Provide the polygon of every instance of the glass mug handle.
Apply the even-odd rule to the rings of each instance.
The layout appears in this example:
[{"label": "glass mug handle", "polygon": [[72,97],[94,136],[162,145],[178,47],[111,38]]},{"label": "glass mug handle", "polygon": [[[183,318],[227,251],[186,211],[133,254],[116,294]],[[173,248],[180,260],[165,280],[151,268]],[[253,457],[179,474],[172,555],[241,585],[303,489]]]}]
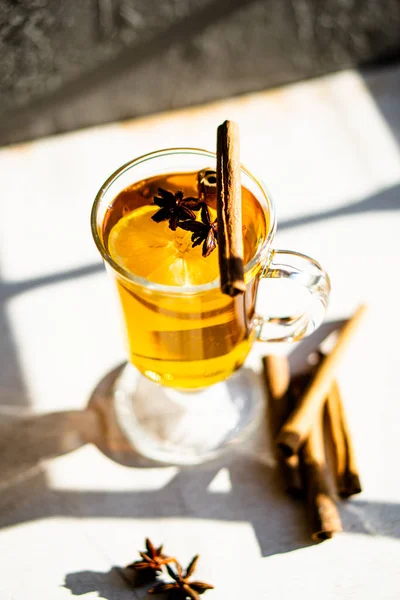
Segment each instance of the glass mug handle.
[{"label": "glass mug handle", "polygon": [[266,266],[261,276],[263,291],[259,285],[257,300],[257,309],[265,310],[268,315],[256,314],[253,323],[256,330],[256,339],[263,342],[296,341],[310,334],[321,324],[326,311],[330,290],[330,283],[329,276],[315,260],[305,255],[293,251],[281,250],[272,250]]}]

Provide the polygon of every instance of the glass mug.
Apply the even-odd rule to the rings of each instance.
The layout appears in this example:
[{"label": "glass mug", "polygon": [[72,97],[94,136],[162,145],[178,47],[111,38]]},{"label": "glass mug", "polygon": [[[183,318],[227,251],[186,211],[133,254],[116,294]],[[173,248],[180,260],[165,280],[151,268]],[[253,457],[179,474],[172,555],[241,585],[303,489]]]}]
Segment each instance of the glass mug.
[{"label": "glass mug", "polygon": [[[255,246],[252,258],[245,266],[246,293],[231,299],[220,291],[219,280],[195,286],[162,285],[127,271],[112,259],[102,235],[104,218],[115,197],[128,186],[153,177],[176,173],[192,173],[207,168],[215,169],[216,157],[214,153],[196,149],[180,148],[154,152],[133,160],[120,168],[106,181],[97,194],[92,211],[91,222],[93,237],[108,270],[115,280],[122,309],[130,361],[123,370],[115,383],[114,393],[116,414],[120,425],[135,449],[149,458],[174,464],[194,464],[210,458],[230,446],[255,426],[261,402],[249,370],[243,369],[239,371],[255,341],[296,341],[315,330],[324,318],[330,290],[329,277],[314,259],[292,251],[273,250],[271,246],[276,228],[274,207],[264,185],[245,168],[241,166],[241,184],[255,198],[266,224],[264,235],[254,237]],[[268,282],[265,304],[268,314],[256,310],[257,294],[261,280]]]}]

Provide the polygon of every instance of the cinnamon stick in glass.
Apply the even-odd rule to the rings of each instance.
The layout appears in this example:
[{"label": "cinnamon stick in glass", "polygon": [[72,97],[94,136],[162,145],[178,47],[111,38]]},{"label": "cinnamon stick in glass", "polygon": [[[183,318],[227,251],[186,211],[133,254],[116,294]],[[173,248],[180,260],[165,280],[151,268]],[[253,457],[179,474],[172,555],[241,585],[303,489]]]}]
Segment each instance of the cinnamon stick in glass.
[{"label": "cinnamon stick in glass", "polygon": [[239,140],[239,130],[237,124],[231,121],[226,121],[217,129],[217,207],[219,262],[220,271],[221,291],[232,297],[245,292],[243,255],[242,221],[240,163]]},{"label": "cinnamon stick in glass", "polygon": [[290,456],[297,453],[309,434],[312,426],[321,410],[335,375],[335,371],[365,313],[366,307],[361,305],[340,331],[336,344],[330,353],[322,360],[312,381],[296,407],[281,429],[277,439],[277,444],[286,455]]},{"label": "cinnamon stick in glass", "polygon": [[329,391],[326,404],[326,409],[328,425],[332,440],[338,492],[342,497],[348,497],[354,494],[360,493],[362,490],[351,437],[345,413],[340,390],[337,381],[334,380]]},{"label": "cinnamon stick in glass", "polygon": [[[290,371],[288,358],[284,356],[268,355],[263,357],[264,379],[268,394],[268,411],[271,434],[274,440],[280,429],[292,410],[291,397],[288,392],[290,381]],[[298,498],[302,493],[302,483],[298,455],[287,457],[277,448],[276,456],[282,476],[284,488],[287,493]]]}]

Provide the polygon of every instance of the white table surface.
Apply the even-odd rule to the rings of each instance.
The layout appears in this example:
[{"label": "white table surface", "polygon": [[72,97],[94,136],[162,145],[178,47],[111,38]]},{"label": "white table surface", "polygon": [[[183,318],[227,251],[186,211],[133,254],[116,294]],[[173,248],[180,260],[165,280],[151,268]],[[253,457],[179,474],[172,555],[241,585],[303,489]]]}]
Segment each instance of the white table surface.
[{"label": "white table surface", "polygon": [[[400,417],[398,337],[400,245],[400,69],[393,68],[364,78],[352,71],[206,106],[97,128],[1,149],[0,242],[0,599],[5,600],[84,598],[120,600],[141,596],[130,590],[114,568],[132,562],[146,535],[185,561],[200,552],[199,576],[217,587],[204,598],[333,599],[394,599],[400,597],[400,502],[399,451]],[[131,158],[165,146],[214,147],[216,126],[228,117],[240,123],[242,161],[266,182],[276,202],[278,219],[277,247],[292,248],[316,257],[331,274],[333,288],[327,320],[348,317],[360,302],[368,303],[369,312],[338,372],[361,472],[364,493],[340,505],[345,532],[319,545],[310,544],[304,509],[281,492],[270,443],[261,429],[258,436],[231,456],[198,468],[144,467],[139,461],[117,460],[86,441],[88,432],[97,429],[91,413],[83,412],[97,383],[124,359],[118,315],[111,287],[89,233],[89,213],[96,190],[113,170]],[[257,371],[260,354],[269,349],[256,347],[248,361]]]}]

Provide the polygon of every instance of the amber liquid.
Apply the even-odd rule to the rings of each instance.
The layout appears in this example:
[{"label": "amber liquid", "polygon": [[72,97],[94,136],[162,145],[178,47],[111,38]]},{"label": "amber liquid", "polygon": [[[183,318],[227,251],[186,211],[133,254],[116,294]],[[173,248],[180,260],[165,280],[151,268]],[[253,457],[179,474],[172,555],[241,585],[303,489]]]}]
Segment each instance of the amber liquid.
[{"label": "amber liquid", "polygon": [[[251,326],[258,282],[263,265],[258,263],[246,275],[246,293],[233,299],[221,293],[219,287],[202,292],[190,291],[172,284],[168,292],[158,290],[129,281],[113,271],[123,311],[126,336],[130,360],[136,368],[149,378],[164,385],[179,388],[201,388],[225,379],[243,364],[254,339],[254,333]],[[159,176],[135,184],[122,191],[109,206],[104,218],[102,235],[106,249],[111,230],[123,216],[145,205],[151,205],[159,187],[173,191],[182,190],[185,196],[198,196],[196,173],[176,173],[165,176]],[[242,213],[245,262],[249,262],[265,239],[268,229],[265,212],[251,192],[242,186]],[[137,268],[132,269],[132,274],[141,274],[141,257],[137,256]],[[217,260],[217,249],[213,254],[200,260]],[[210,208],[215,211],[215,201],[209,201]],[[211,283],[205,277],[200,284]],[[152,222],[153,227],[161,226]]]}]

